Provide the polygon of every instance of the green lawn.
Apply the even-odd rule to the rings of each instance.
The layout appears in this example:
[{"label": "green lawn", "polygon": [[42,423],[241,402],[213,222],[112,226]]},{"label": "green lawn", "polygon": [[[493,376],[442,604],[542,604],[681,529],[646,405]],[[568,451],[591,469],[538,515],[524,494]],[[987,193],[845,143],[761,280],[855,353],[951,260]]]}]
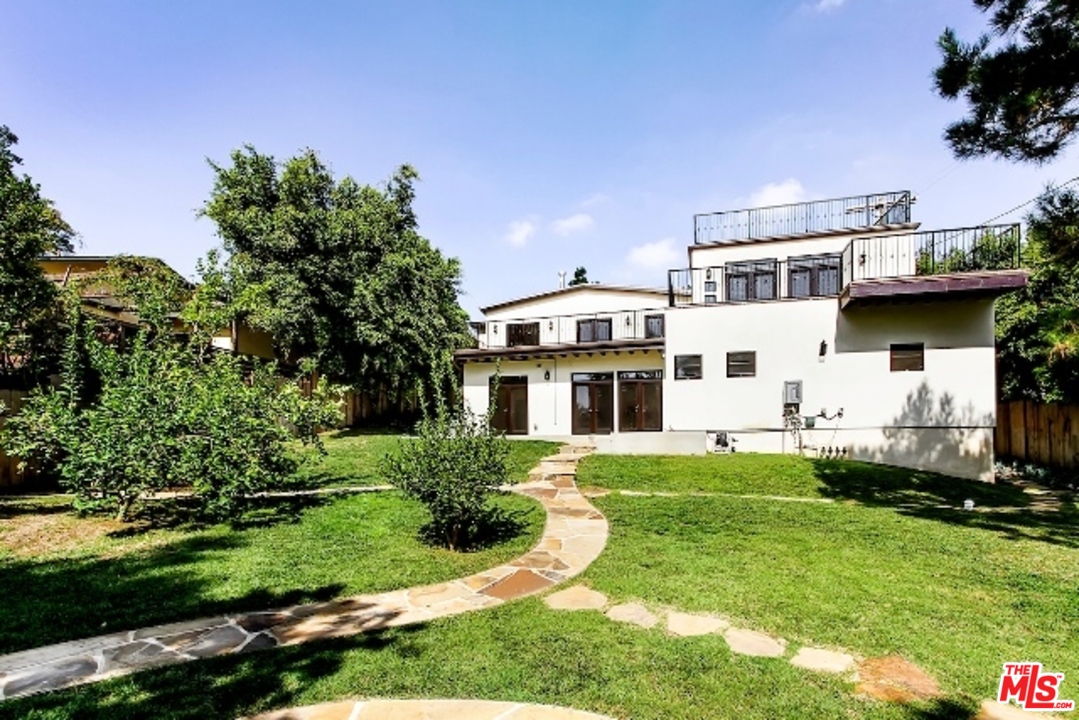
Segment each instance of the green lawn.
[{"label": "green lawn", "polygon": [[[322,458],[312,457],[312,461],[301,469],[299,480],[302,485],[309,485],[331,487],[380,485],[386,483],[379,470],[382,458],[393,450],[400,442],[407,440],[407,436],[391,434],[377,434],[345,430],[324,434],[323,439],[328,454]],[[543,457],[557,452],[559,444],[542,441],[514,441],[509,442],[508,473],[510,482],[520,482],[525,480],[530,469]]]},{"label": "green lawn", "polygon": [[378,592],[455,578],[491,567],[523,553],[536,542],[545,519],[541,506],[529,499],[517,496],[500,497],[496,504],[518,515],[525,525],[518,537],[488,549],[470,553],[453,553],[424,545],[417,536],[428,516],[422,506],[392,491],[336,498],[302,510],[296,522],[239,530],[222,525],[196,531],[154,530],[131,537],[100,537],[61,556],[53,554],[44,558],[0,555],[0,587],[12,590],[3,594],[4,611],[0,615],[0,653],[113,631],[234,611],[267,609],[364,592]]},{"label": "green lawn", "polygon": [[[368,636],[170,667],[22,701],[0,702],[0,717],[52,718],[231,717],[268,709],[363,696],[468,697],[561,704],[624,718],[853,718],[922,720],[971,717],[979,701],[993,694],[1003,661],[1033,659],[1064,675],[1063,697],[1079,697],[1079,508],[1067,497],[1056,511],[1020,510],[1030,498],[1014,488],[986,486],[893,468],[745,454],[732,457],[673,458],[592,456],[582,464],[581,481],[607,487],[832,498],[832,503],[799,503],[764,498],[607,496],[594,500],[609,518],[612,536],[604,553],[578,580],[607,594],[614,603],[638,599],[656,610],[664,606],[722,614],[740,625],[788,638],[792,650],[803,644],[838,647],[866,656],[899,653],[938,678],[948,697],[927,705],[901,706],[856,697],[844,680],[800,670],[779,659],[732,656],[721,637],[672,638],[659,627],[648,630],[615,623],[594,612],[554,612],[535,597],[490,610]],[[405,587],[415,581],[405,563],[384,556],[370,572]],[[965,512],[953,508],[969,496],[982,512]]]}]

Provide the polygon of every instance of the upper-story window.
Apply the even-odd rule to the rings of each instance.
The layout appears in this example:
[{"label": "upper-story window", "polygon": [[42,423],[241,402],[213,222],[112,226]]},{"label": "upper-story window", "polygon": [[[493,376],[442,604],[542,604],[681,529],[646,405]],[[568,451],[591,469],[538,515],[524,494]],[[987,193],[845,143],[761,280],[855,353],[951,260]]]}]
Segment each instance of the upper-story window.
[{"label": "upper-story window", "polygon": [[612,339],[612,321],[609,317],[605,319],[590,319],[577,321],[577,342],[582,343],[589,342],[608,341]]},{"label": "upper-story window", "polygon": [[788,296],[793,298],[830,296],[839,294],[840,268],[841,257],[835,254],[792,257],[787,260],[788,272]]},{"label": "upper-story window", "polygon": [[539,322],[529,322],[527,323],[509,323],[506,330],[507,346],[526,346],[539,345]]},{"label": "upper-story window", "polygon": [[775,259],[748,262],[728,263],[726,269],[727,300],[733,302],[740,302],[752,300],[771,300],[776,298],[777,276],[776,268],[777,264]]},{"label": "upper-story window", "polygon": [[645,338],[649,339],[654,338],[662,338],[665,336],[664,315],[659,314],[655,315],[645,315]]}]

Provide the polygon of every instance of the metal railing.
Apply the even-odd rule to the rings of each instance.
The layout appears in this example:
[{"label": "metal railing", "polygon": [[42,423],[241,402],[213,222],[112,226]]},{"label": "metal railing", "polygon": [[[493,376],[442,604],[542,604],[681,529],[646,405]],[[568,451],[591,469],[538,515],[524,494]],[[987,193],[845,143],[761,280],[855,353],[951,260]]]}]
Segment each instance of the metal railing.
[{"label": "metal railing", "polygon": [[910,222],[913,199],[909,191],[889,192],[802,203],[694,215],[694,242],[698,244],[875,227]]},{"label": "metal railing", "polygon": [[488,349],[535,346],[585,344],[629,340],[662,339],[665,333],[664,308],[638,310],[617,311],[478,322],[471,324],[479,349]]},{"label": "metal railing", "polygon": [[670,270],[668,274],[668,302],[670,307],[834,296],[840,294],[846,286],[855,281],[1020,268],[1022,264],[1021,228],[1018,224],[1000,225],[887,235],[853,239],[840,254],[794,257],[778,260],[739,261],[711,267]]}]

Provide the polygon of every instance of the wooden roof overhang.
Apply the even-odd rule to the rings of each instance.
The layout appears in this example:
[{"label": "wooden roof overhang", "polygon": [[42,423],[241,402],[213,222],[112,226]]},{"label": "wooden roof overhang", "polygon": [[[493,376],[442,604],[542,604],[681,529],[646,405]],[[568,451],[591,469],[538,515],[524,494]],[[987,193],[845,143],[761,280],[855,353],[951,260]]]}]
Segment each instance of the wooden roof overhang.
[{"label": "wooden roof overhang", "polygon": [[639,352],[664,349],[665,343],[663,338],[648,338],[551,345],[502,347],[496,348],[472,348],[457,350],[453,356],[457,362],[491,362],[497,360],[524,360],[572,356],[588,356]]},{"label": "wooden roof overhang", "polygon": [[839,296],[839,303],[842,310],[875,305],[925,302],[947,300],[962,300],[994,297],[1025,287],[1029,276],[1026,270],[1002,270],[998,271],[985,271],[852,281]]}]

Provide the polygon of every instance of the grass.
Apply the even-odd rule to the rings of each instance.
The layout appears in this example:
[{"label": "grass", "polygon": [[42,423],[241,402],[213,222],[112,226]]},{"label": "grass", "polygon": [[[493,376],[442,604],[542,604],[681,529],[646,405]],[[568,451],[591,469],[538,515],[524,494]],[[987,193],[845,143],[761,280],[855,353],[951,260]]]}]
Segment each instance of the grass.
[{"label": "grass", "polygon": [[[594,612],[554,612],[535,597],[486,611],[367,636],[170,667],[35,698],[0,703],[0,718],[233,717],[276,708],[356,697],[472,697],[560,704],[624,718],[850,718],[923,720],[972,717],[980,700],[992,696],[1003,661],[1034,659],[1065,675],[1063,697],[1075,698],[1079,667],[1079,511],[1070,497],[1048,510],[1030,506],[1029,496],[1014,488],[987,486],[893,468],[749,454],[723,458],[589,457],[582,465],[582,483],[625,488],[831,498],[832,503],[797,503],[758,498],[605,496],[594,501],[610,519],[612,536],[605,551],[578,580],[607,594],[612,602],[641,601],[655,610],[665,606],[723,614],[742,626],[786,637],[794,650],[801,644],[839,647],[868,657],[897,652],[937,677],[948,697],[929,704],[904,706],[857,698],[844,680],[800,670],[781,660],[731,655],[721,637],[672,638],[659,627],[647,630],[615,623]],[[403,588],[414,581],[407,563],[384,557],[372,572]],[[967,497],[975,498],[981,513],[954,509]],[[23,608],[0,617],[12,626],[31,610]]]},{"label": "grass", "polygon": [[[298,479],[301,485],[327,487],[368,486],[385,484],[379,468],[382,459],[402,441],[408,438],[404,435],[378,434],[344,430],[327,433],[322,437],[328,454],[320,458],[313,456],[311,462],[302,468]],[[509,443],[510,450],[507,462],[508,477],[511,484],[527,480],[528,471],[543,457],[555,453],[559,447],[557,443],[538,441],[515,441]]]},{"label": "grass", "polygon": [[907,707],[854,698],[843,681],[797,669],[780,660],[733,656],[720,636],[673,639],[658,629],[644,630],[614,623],[595,612],[566,613],[548,610],[539,599],[532,598],[490,610],[367,636],[185,664],[38,697],[0,703],[0,717],[38,720],[76,717],[120,720],[150,717],[167,719],[228,718],[279,708],[356,697],[471,697],[564,705],[618,717],[645,720],[856,718],[871,720],[922,720],[969,717],[971,706],[946,701],[925,706]]}]

